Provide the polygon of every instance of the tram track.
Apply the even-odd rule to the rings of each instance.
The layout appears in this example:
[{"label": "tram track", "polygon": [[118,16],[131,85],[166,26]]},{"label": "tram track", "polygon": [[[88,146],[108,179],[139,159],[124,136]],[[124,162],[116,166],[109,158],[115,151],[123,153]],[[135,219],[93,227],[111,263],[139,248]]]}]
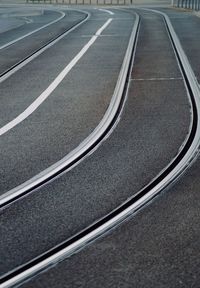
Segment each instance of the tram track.
[{"label": "tram track", "polygon": [[[40,55],[45,51],[61,40],[63,38],[76,29],[90,18],[90,13],[87,12],[83,10],[73,9],[72,11],[80,12],[84,14],[84,18],[76,23],[74,25],[74,23],[69,27],[68,27],[63,31],[48,41],[37,49],[27,55],[23,58],[18,61],[2,72],[0,74],[0,84],[23,67],[36,58]],[[50,26],[49,24],[48,26],[44,27],[33,33],[38,32],[43,28]],[[58,20],[60,21],[64,18],[62,18]],[[8,46],[8,47],[12,45],[13,43],[9,45]],[[55,21],[55,23],[51,23],[51,25],[56,23]],[[29,36],[33,34],[32,32]]]},{"label": "tram track", "polygon": [[[50,266],[57,263],[63,259],[78,251],[91,242],[115,226],[119,224],[134,213],[135,213],[155,197],[180,176],[190,165],[197,155],[200,141],[199,127],[200,123],[199,117],[200,109],[200,94],[198,84],[185,54],[176,35],[169,19],[166,14],[156,11],[148,10],[159,14],[163,17],[171,41],[185,82],[186,88],[190,97],[192,106],[192,125],[187,139],[176,157],[153,181],[134,196],[115,210],[87,228],[49,251],[1,278],[2,287],[11,287],[20,283],[33,276],[41,271],[46,269]],[[112,130],[118,119],[123,102],[120,102],[115,118],[115,122],[109,127]],[[124,101],[126,92],[128,86],[127,81],[127,76],[126,74],[125,91],[123,86],[123,96],[122,100]],[[134,39],[134,49],[136,49],[136,40],[139,27],[139,19],[138,22],[138,26],[135,32]],[[130,58],[127,73],[130,72]],[[95,147],[91,147],[90,154],[92,150]]]},{"label": "tram track", "polygon": [[[66,15],[64,12],[57,10],[56,12],[60,14],[61,14],[61,16],[54,20],[48,23],[47,23],[36,29],[27,33],[26,34],[19,37],[0,46],[0,51],[14,44],[19,41],[20,41],[25,38],[43,29],[50,26],[51,25],[56,23],[63,19]],[[29,19],[25,17],[23,18],[25,19],[27,23],[29,23]],[[55,10],[46,10],[49,11],[53,12]]]},{"label": "tram track", "polygon": [[[130,42],[127,50],[121,70],[119,74],[118,80],[109,106],[106,112],[101,121],[92,133],[85,139],[79,145],[62,159],[29,180],[18,186],[8,191],[0,196],[0,208],[3,208],[31,192],[32,192],[43,185],[59,176],[64,172],[68,171],[71,169],[96,149],[105,138],[108,137],[108,131],[110,134],[113,129],[113,123],[115,123],[115,117],[118,117],[118,110],[120,110],[120,105],[124,87],[126,84],[126,75],[128,70],[130,59]],[[137,34],[137,25],[135,25],[133,30],[132,37]],[[137,18],[135,23],[139,25],[139,18]]]},{"label": "tram track", "polygon": [[[117,124],[125,101],[128,88],[129,81],[128,81],[132,66],[134,56],[140,23],[140,18],[136,13],[136,18],[133,30],[130,39],[126,53],[115,90],[114,94],[109,107],[101,122],[98,127],[93,136],[92,142],[90,142],[89,149],[84,151],[81,155],[82,160],[87,153],[87,155],[91,153],[96,149],[97,149],[98,145],[110,135]],[[26,264],[22,267],[22,266],[9,274],[4,276],[0,279],[0,283],[2,283],[2,287],[10,287],[10,283],[8,285],[6,284],[7,280],[10,281],[13,276],[22,272],[22,271],[27,271],[27,267],[31,267],[33,263],[41,263],[41,256],[40,257]],[[42,256],[42,258],[47,256],[48,253],[54,253],[55,249]],[[76,158],[76,161],[80,162],[80,158]],[[59,174],[64,171],[60,170]],[[97,141],[94,140],[98,137]],[[71,165],[75,165],[72,162]],[[96,135],[97,131],[99,133]],[[53,176],[56,177],[56,175]]]}]

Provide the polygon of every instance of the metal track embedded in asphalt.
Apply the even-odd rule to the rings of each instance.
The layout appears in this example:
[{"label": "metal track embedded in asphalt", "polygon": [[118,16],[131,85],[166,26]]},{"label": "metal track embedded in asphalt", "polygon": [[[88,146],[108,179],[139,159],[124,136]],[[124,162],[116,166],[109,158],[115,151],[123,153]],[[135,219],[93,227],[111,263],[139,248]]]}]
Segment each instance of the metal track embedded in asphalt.
[{"label": "metal track embedded in asphalt", "polygon": [[55,13],[55,11],[61,14],[62,15],[58,18],[38,28],[32,31],[31,31],[28,33],[19,37],[18,38],[11,41],[1,46],[0,45],[0,50],[2,50],[6,48],[23,39],[43,29],[51,25],[56,23],[61,20],[61,19],[65,17],[66,14],[64,12],[57,10],[51,10],[49,11],[54,11]]},{"label": "metal track embedded in asphalt", "polygon": [[113,126],[119,113],[120,107],[122,101],[122,97],[125,85],[126,85],[127,77],[133,44],[136,37],[139,25],[139,17],[140,16],[136,15],[136,19],[127,50],[124,60],[117,82],[110,104],[106,112],[101,121],[95,129],[80,145],[59,161],[54,164],[26,182],[14,188],[0,196],[0,209],[12,203],[23,196],[28,194],[49,181],[56,178],[59,175],[71,169],[86,157],[93,152],[108,135],[113,128]]},{"label": "metal track embedded in asphalt", "polygon": [[0,83],[1,83],[23,67],[41,54],[59,41],[67,35],[77,28],[82,24],[89,19],[90,15],[91,14],[83,10],[72,9],[75,11],[81,12],[81,13],[85,14],[85,18],[82,20],[81,20],[76,24],[70,28],[68,28],[63,32],[58,35],[49,41],[41,47],[33,52],[29,55],[19,61],[8,69],[2,73],[0,75]]},{"label": "metal track embedded in asphalt", "polygon": [[[122,66],[115,89],[114,93],[109,106],[102,120],[98,126],[93,133],[89,137],[91,138],[84,142],[84,146],[82,148],[82,153],[79,152],[81,156],[75,160],[80,162],[80,157],[84,158],[86,154],[90,154],[97,148],[99,144],[109,136],[119,121],[126,97],[129,85],[129,77],[132,69],[133,61],[135,54],[136,46],[140,24],[140,18],[136,13],[136,18],[129,42]],[[45,269],[49,266],[63,258],[62,253],[63,248],[72,240],[67,240],[67,241],[49,251],[30,262],[16,269],[12,272],[5,275],[0,279],[1,287],[11,287],[32,276],[40,271]],[[61,257],[61,258],[56,256],[58,251]],[[49,262],[49,257],[53,257]],[[56,258],[54,260],[54,255]],[[45,262],[44,264],[43,259]]]},{"label": "metal track embedded in asphalt", "polygon": [[[161,12],[149,10],[147,11],[159,13],[164,19],[168,33],[182,73],[185,81],[186,88],[190,97],[192,106],[192,122],[191,129],[186,142],[185,142],[176,158],[148,185],[126,202],[106,216],[71,238],[42,255],[1,278],[1,288],[16,286],[17,285],[53,265],[83,248],[88,244],[96,239],[115,226],[119,224],[127,218],[135,213],[155,197],[182,174],[190,165],[197,155],[200,141],[200,92],[199,87],[191,67],[167,15]],[[135,50],[136,40],[139,24],[139,20],[138,25],[133,41]],[[126,91],[128,86],[126,74],[125,89],[126,87]],[[131,63],[127,70],[130,74]],[[115,116],[115,121],[117,120],[117,116]],[[118,115],[120,112],[118,109]]]}]

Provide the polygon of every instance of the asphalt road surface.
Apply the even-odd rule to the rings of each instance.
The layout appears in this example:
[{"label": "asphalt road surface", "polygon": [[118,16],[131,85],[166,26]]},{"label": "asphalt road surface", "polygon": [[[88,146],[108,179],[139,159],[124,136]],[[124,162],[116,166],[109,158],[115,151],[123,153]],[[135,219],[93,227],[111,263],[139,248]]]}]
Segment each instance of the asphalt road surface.
[{"label": "asphalt road surface", "polygon": [[[3,71],[35,51],[66,30],[83,21],[79,26],[1,83],[0,131],[37,99],[87,44],[95,34],[96,40],[48,97],[32,114],[0,136],[1,165],[0,170],[1,177],[0,190],[1,195],[31,178],[61,159],[76,147],[93,131],[105,114],[113,95],[128,45],[136,20],[136,11],[141,19],[133,62],[127,81],[127,96],[120,115],[120,121],[99,147],[69,171],[63,174],[2,209],[0,217],[1,226],[0,265],[1,278],[62,243],[112,211],[136,194],[153,180],[178,154],[186,141],[191,128],[192,114],[189,92],[162,16],[149,10],[129,8],[124,9],[80,7],[79,11],[69,10],[63,7],[55,11],[52,7],[44,11],[40,8],[29,9],[25,6],[24,13],[10,24],[5,23],[5,28],[2,27],[3,43],[16,36],[23,35],[55,20],[61,16],[60,11],[65,13],[62,19],[32,34],[0,51]],[[172,184],[139,211],[121,224],[83,248],[75,254],[43,272],[27,279],[26,283],[20,283],[20,287],[195,287],[199,287],[200,274],[199,217],[200,206],[199,187],[199,162],[198,157],[191,167]],[[200,37],[200,19],[187,11],[158,8],[168,15],[199,83],[199,76],[200,59],[198,54]],[[9,7],[0,10],[2,14],[17,13]],[[24,23],[24,16],[30,23]]]},{"label": "asphalt road surface", "polygon": [[[62,82],[60,86],[52,92],[51,96],[31,115],[13,129],[2,135],[1,148],[1,156],[4,163],[0,172],[2,176],[1,187],[1,194],[29,179],[62,158],[74,148],[93,131],[105,113],[113,93],[134,21],[134,15],[117,11],[112,22],[105,31],[105,36],[98,39]],[[1,126],[5,125],[25,110],[35,99],[41,95],[59,74],[88,42],[93,34],[108,20],[110,14],[103,12],[90,12],[94,14],[81,26],[53,46],[5,81],[2,84]],[[86,17],[78,12],[72,12],[73,17]],[[20,161],[20,167],[14,169]],[[21,82],[21,78],[27,80]],[[71,26],[71,19],[68,20]]]}]

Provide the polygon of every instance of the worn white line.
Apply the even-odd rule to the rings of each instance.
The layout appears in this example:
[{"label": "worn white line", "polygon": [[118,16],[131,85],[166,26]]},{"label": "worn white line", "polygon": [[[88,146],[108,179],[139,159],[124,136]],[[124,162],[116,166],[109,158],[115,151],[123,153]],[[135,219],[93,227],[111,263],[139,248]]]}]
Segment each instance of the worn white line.
[{"label": "worn white line", "polygon": [[[1,288],[7,288],[12,286],[18,284],[23,281],[45,269],[51,265],[56,264],[60,261],[78,251],[108,231],[113,228],[134,213],[135,213],[143,206],[147,204],[150,200],[164,189],[168,185],[173,181],[191,164],[191,160],[197,155],[200,139],[200,135],[199,131],[200,123],[199,117],[198,118],[197,132],[191,146],[185,155],[176,167],[172,169],[170,173],[160,182],[155,186],[147,193],[134,202],[134,203],[120,213],[116,215],[111,219],[95,229],[90,231],[88,234],[48,258],[45,259],[39,263],[32,267],[8,280],[2,284]],[[200,91],[193,72],[188,60],[182,48],[175,32],[167,15],[161,12],[154,12],[159,13],[164,16],[168,26],[185,71],[192,90],[194,95],[195,100],[198,112],[198,116],[200,113]]]},{"label": "worn white line", "polygon": [[[107,227],[105,223],[102,230],[102,226],[93,231],[88,235],[82,238],[74,243],[51,256],[45,259],[24,271],[16,275],[3,283],[2,284],[1,288],[7,288],[12,287],[15,285],[20,285],[23,281],[28,280],[30,276],[36,275],[40,270],[40,272],[44,269],[51,266],[53,262],[55,265],[59,261],[65,258],[68,252],[71,256],[72,252],[77,251],[77,247],[80,247],[85,244],[87,240],[89,240],[88,244],[92,238],[96,238],[97,230],[99,234],[103,232]],[[127,75],[131,57],[132,53],[132,49],[134,45],[135,38],[137,35],[137,28],[139,24],[139,16],[137,15],[135,24],[134,25],[129,42],[122,66],[120,72],[118,79],[112,99],[108,109],[105,115],[104,114],[104,119],[99,128],[102,130],[101,133],[105,132],[106,130],[112,122],[114,117],[115,116],[120,104],[125,83],[126,83]],[[101,135],[99,130],[97,138]]]},{"label": "worn white line", "polygon": [[[11,201],[26,192],[31,190],[35,187],[50,178],[58,173],[61,174],[61,170],[69,171],[75,166],[86,158],[88,154],[83,157],[84,153],[90,149],[106,131],[112,122],[115,115],[119,107],[119,103],[120,103],[126,79],[127,70],[129,66],[132,48],[134,44],[134,40],[137,34],[137,28],[139,24],[139,17],[136,13],[136,18],[127,49],[123,62],[118,78],[115,89],[108,108],[102,119],[98,125],[91,134],[87,137],[74,149],[63,158],[22,184],[8,191],[0,196],[0,207]],[[94,152],[100,144],[100,141],[95,147],[90,153]],[[70,168],[68,169],[65,168],[70,166]],[[70,164],[75,163],[74,166]],[[82,159],[78,161],[77,159]]]},{"label": "worn white line", "polygon": [[[1,50],[7,47],[12,45],[17,42],[35,33],[53,24],[58,22],[59,21],[63,18],[64,18],[66,14],[64,12],[60,11],[55,11],[61,14],[62,15],[58,18],[52,21],[51,22],[44,25],[26,34],[11,41],[1,46],[0,45],[0,50]],[[51,10],[54,11],[56,10]],[[30,21],[29,23],[31,23]]]},{"label": "worn white line", "polygon": [[[107,231],[117,223],[119,223],[119,222],[124,215],[123,216],[120,212],[119,218],[118,215],[113,218],[102,225],[91,231],[85,236],[59,251],[53,255],[45,259],[24,271],[11,278],[2,284],[2,288],[8,288],[12,286],[17,285],[28,279],[32,276],[35,275],[40,272],[44,269],[51,266],[52,264],[56,264],[67,256],[69,256],[80,248],[84,247],[85,245],[90,243],[93,240]],[[130,58],[125,60],[129,60],[129,62],[125,61],[123,63],[124,65],[122,66],[123,70],[120,70],[124,72],[124,73],[129,71],[128,70],[129,64],[132,50],[131,50],[134,44],[134,40],[136,36],[136,34],[135,34],[137,30],[137,26],[134,26],[134,28],[129,44],[133,44],[132,45],[128,45],[128,49],[126,55],[126,56]],[[119,84],[125,83],[124,79],[123,81]],[[136,22],[137,25],[139,25],[139,22]],[[121,77],[125,78],[126,81],[126,77]]]},{"label": "worn white line", "polygon": [[[200,139],[200,131],[199,133],[200,121],[198,116],[197,132],[190,147],[182,159],[177,166],[172,169],[165,177],[144,195],[139,198],[131,205],[116,215],[111,219],[93,230],[91,230],[88,234],[74,242],[48,258],[45,259],[21,273],[8,280],[2,284],[2,288],[7,288],[17,284],[23,281],[45,269],[51,265],[56,264],[60,261],[78,251],[96,239],[101,236],[112,228],[119,224],[130,216],[137,212],[138,210],[149,202],[164,189],[178,177],[191,163],[195,156],[197,156]],[[188,60],[180,44],[179,40],[167,15],[161,12],[157,12],[153,10],[148,10],[157,13],[159,13],[164,16],[168,26],[185,71],[192,91],[195,99],[196,105],[198,111],[197,114],[200,115],[200,91],[193,72]]]},{"label": "worn white line", "polygon": [[2,127],[0,129],[0,136],[4,134],[17,125],[33,113],[47,98],[56,88],[62,81],[71,70],[87,51],[90,47],[96,40],[107,26],[109,25],[112,20],[112,18],[111,18],[106,21],[106,22],[95,34],[81,50],[71,61],[61,72],[47,88],[30,106],[14,119]]},{"label": "worn white line", "polygon": [[78,23],[63,34],[61,35],[50,43],[48,44],[37,52],[30,56],[26,59],[21,62],[21,63],[16,65],[16,67],[14,67],[3,75],[4,76],[0,76],[0,84],[22,68],[40,55],[45,51],[54,45],[70,33],[76,29],[86,21],[88,21],[89,17],[90,17],[90,13],[87,12],[82,10],[74,9],[72,10],[74,11],[78,11],[83,13],[87,15],[87,17],[83,20]]},{"label": "worn white line", "polygon": [[28,18],[29,17],[23,17],[23,18],[27,24],[33,23],[33,20]]},{"label": "worn white line", "polygon": [[111,15],[114,15],[114,13],[106,9],[97,9],[103,12],[105,12]]}]

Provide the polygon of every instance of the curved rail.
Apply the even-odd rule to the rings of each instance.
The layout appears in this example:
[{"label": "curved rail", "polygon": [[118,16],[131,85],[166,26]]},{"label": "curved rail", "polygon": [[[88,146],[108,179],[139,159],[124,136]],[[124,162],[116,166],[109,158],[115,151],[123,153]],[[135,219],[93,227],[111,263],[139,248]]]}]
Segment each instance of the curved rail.
[{"label": "curved rail", "polygon": [[1,83],[23,67],[41,54],[59,41],[71,32],[77,28],[86,21],[87,21],[90,16],[90,13],[87,12],[82,10],[75,9],[71,9],[71,10],[80,12],[86,15],[84,19],[79,21],[78,23],[62,32],[58,35],[36,50],[10,67],[6,70],[0,74],[0,83]]},{"label": "curved rail", "polygon": [[111,132],[113,128],[113,124],[118,116],[118,111],[120,107],[121,100],[126,82],[132,48],[134,42],[134,38],[137,33],[139,22],[139,17],[140,16],[136,15],[136,19],[132,34],[123,63],[111,101],[107,110],[101,121],[95,129],[80,145],[59,161],[53,165],[43,171],[39,174],[22,184],[7,192],[0,196],[0,209],[10,204],[14,201],[29,193],[33,191],[44,184],[65,172],[71,169],[96,149],[104,139]]},{"label": "curved rail", "polygon": [[55,10],[48,10],[51,11],[56,12],[61,14],[61,16],[54,20],[32,31],[31,31],[28,33],[19,37],[18,38],[11,41],[5,44],[0,46],[0,50],[4,49],[23,39],[43,29],[49,26],[58,22],[66,16],[66,15],[63,11]]},{"label": "curved rail", "polygon": [[[95,144],[96,146],[111,133],[118,122],[121,114],[124,103],[126,99],[126,95],[128,90],[128,81],[132,67],[133,59],[134,57],[137,39],[140,23],[140,18],[136,13],[136,18],[129,42],[116,87],[114,94],[109,107],[102,121],[99,125],[97,130],[94,134],[92,140],[89,151],[86,150],[86,153],[90,153],[93,148]],[[56,263],[65,257],[66,244],[68,246],[70,239],[65,242],[51,250],[28,263],[18,268],[12,272],[8,274],[3,276],[0,280],[1,286],[3,288],[7,287],[11,287],[22,282],[23,281],[51,265],[53,265],[56,261]]]},{"label": "curved rail", "polygon": [[[81,249],[89,243],[97,238],[135,213],[155,197],[181,175],[189,166],[196,156],[198,152],[200,141],[200,92],[199,87],[191,67],[168,17],[167,15],[161,12],[147,9],[146,10],[160,14],[164,19],[168,33],[182,73],[184,78],[185,84],[191,99],[193,114],[193,122],[191,126],[190,134],[187,139],[184,145],[175,159],[148,185],[126,202],[106,216],[71,238],[49,251],[21,267],[2,278],[2,288],[11,287],[14,285],[18,284],[39,272],[71,255]],[[135,33],[138,32],[139,22],[137,29]],[[137,43],[135,39],[133,43]],[[129,66],[129,73],[130,71],[130,64]],[[136,34],[134,38],[136,39]]]}]

